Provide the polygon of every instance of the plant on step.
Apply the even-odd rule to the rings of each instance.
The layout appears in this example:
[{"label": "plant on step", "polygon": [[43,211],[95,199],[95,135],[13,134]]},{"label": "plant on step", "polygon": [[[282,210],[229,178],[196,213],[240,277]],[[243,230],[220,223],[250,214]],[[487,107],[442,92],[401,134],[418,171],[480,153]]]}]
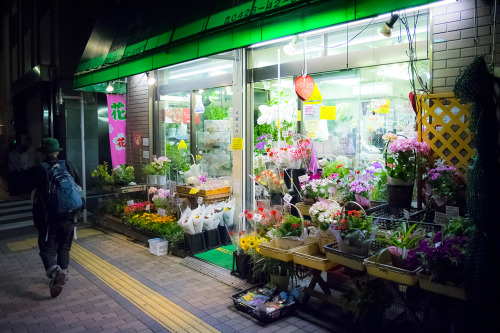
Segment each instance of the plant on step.
[{"label": "plant on step", "polygon": [[276,237],[299,237],[302,235],[304,226],[301,218],[296,217],[292,215],[287,215],[285,219],[279,224],[277,224],[276,228],[272,230],[272,234]]}]

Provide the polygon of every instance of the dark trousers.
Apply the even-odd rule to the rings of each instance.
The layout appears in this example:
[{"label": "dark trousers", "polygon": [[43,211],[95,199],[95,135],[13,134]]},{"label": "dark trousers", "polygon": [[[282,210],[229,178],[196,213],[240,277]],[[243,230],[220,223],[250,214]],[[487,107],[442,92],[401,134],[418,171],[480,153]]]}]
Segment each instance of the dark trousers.
[{"label": "dark trousers", "polygon": [[45,223],[38,226],[38,243],[40,251],[39,254],[46,270],[46,274],[50,279],[52,271],[59,266],[62,270],[66,270],[69,265],[69,255],[74,235],[74,225],[73,221],[68,220],[64,220],[48,224]]}]

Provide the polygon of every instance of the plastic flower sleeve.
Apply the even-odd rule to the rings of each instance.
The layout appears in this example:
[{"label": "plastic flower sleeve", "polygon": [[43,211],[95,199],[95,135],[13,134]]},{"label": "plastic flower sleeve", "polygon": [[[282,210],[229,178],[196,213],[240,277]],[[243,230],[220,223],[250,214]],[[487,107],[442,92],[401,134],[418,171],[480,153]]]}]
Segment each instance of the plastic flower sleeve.
[{"label": "plastic flower sleeve", "polygon": [[226,226],[231,226],[234,224],[234,220],[235,202],[235,198],[232,198],[227,204],[224,210],[223,219]]},{"label": "plastic flower sleeve", "polygon": [[191,235],[195,233],[194,227],[191,219],[190,218],[192,212],[190,208],[188,206],[181,215],[180,220],[179,218],[178,224],[182,227],[184,232],[187,234],[191,234]]}]

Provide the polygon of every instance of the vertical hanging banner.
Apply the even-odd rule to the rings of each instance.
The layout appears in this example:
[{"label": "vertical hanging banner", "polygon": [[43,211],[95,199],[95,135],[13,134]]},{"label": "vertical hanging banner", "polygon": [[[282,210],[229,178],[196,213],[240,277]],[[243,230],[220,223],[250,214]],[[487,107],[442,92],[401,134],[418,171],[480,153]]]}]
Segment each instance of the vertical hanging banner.
[{"label": "vertical hanging banner", "polygon": [[111,94],[107,94],[108,111],[109,133],[112,166],[115,167],[121,164],[126,164],[126,106],[125,95]]}]

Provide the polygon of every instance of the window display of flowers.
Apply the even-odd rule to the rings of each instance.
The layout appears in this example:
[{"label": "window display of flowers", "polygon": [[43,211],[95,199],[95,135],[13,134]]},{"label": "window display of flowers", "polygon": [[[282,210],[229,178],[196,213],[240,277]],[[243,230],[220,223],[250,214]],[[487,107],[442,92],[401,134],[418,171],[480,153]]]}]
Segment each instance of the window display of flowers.
[{"label": "window display of flowers", "polygon": [[424,142],[418,142],[416,138],[401,138],[388,142],[388,148],[386,160],[386,167],[388,176],[391,178],[406,182],[414,179],[416,174],[417,164],[421,162],[425,162],[424,156],[430,154],[430,148],[428,144]]},{"label": "window display of flowers", "polygon": [[134,203],[133,205],[125,206],[124,209],[124,214],[127,215],[134,215],[134,214],[146,212],[147,208],[148,204],[149,205],[149,209],[150,211],[154,210],[154,205],[153,203],[148,201],[143,201],[145,202]]},{"label": "window display of flowers", "polygon": [[309,210],[310,216],[314,223],[318,226],[320,230],[325,231],[333,224],[337,224],[338,217],[340,214],[341,208],[339,204],[335,201],[329,200],[324,200],[320,199],[319,201],[313,204]]},{"label": "window display of flowers", "polygon": [[286,193],[286,187],[283,178],[283,173],[276,173],[275,171],[267,169],[268,170],[263,171],[258,175],[256,176],[255,181],[260,185],[264,186],[271,195],[277,193],[282,194]]},{"label": "window display of flowers", "polygon": [[166,214],[174,214],[176,210],[175,193],[167,189],[161,189],[163,188],[158,189],[154,187],[150,187],[148,191],[149,195],[153,194],[151,201],[153,202],[156,209],[161,208],[166,210]]},{"label": "window display of flowers", "polygon": [[162,217],[157,214],[145,213],[141,214],[137,214],[130,217],[125,220],[125,223],[141,230],[148,231],[156,235],[158,235],[172,242],[176,242],[180,241],[184,238],[184,234],[182,229],[177,223],[176,218],[172,215]]},{"label": "window display of flowers", "polygon": [[361,247],[361,246],[370,245],[366,243],[373,239],[374,230],[373,217],[364,215],[363,211],[353,210],[347,212],[347,215],[343,217],[335,228],[338,232],[337,236],[340,236],[339,242],[343,242],[345,245]]},{"label": "window display of flowers", "polygon": [[463,205],[463,196],[465,189],[465,184],[459,173],[457,171],[453,166],[446,165],[442,160],[438,160],[435,168],[429,170],[425,178],[427,194],[439,207],[445,204],[454,205]]},{"label": "window display of flowers", "polygon": [[381,251],[389,251],[393,266],[413,271],[418,268],[419,264],[414,251],[417,247],[420,241],[424,236],[424,232],[415,224],[410,227],[407,223],[402,223],[401,226],[390,231],[385,232],[385,237],[377,237],[376,240],[388,246],[388,248]]}]

